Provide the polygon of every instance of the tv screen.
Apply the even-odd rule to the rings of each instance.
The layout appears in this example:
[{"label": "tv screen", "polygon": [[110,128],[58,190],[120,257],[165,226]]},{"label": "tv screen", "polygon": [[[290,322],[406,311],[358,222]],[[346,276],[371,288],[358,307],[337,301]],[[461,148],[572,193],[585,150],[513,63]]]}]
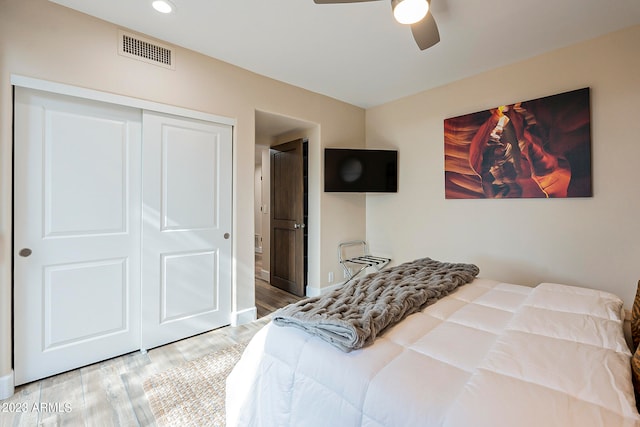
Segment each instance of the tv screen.
[{"label": "tv screen", "polygon": [[324,188],[325,192],[397,192],[397,151],[393,150],[342,149],[332,148],[325,148],[325,161]]}]

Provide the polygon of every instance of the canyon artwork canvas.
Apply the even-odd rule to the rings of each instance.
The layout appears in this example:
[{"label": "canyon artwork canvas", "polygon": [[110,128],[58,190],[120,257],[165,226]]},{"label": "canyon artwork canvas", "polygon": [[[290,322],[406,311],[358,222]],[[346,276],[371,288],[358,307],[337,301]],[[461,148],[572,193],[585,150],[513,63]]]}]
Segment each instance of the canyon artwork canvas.
[{"label": "canyon artwork canvas", "polygon": [[445,198],[450,199],[592,197],[590,91],[588,87],[577,90],[493,108],[444,120],[445,188]]}]

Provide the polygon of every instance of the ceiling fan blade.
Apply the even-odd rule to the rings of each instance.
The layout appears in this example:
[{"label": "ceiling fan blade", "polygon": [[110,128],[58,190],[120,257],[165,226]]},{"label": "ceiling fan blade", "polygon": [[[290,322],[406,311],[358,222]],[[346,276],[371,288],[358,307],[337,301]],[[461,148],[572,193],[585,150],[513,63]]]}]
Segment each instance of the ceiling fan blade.
[{"label": "ceiling fan blade", "polygon": [[373,1],[379,1],[377,0],[314,0],[314,3],[319,4],[329,4],[348,3],[366,2]]},{"label": "ceiling fan blade", "polygon": [[430,12],[420,21],[411,25],[412,34],[420,50],[424,50],[438,43],[440,39],[438,28],[434,18]]}]

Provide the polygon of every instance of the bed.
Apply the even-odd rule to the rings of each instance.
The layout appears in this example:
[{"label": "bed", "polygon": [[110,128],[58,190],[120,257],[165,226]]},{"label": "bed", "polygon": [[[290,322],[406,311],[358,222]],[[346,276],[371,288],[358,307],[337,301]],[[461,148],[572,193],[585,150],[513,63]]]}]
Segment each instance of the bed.
[{"label": "bed", "polygon": [[475,277],[433,303],[382,331],[373,342],[352,351],[346,351],[314,334],[296,327],[281,327],[271,322],[255,335],[227,380],[226,414],[228,426],[445,426],[449,427],[548,426],[640,426],[640,416],[636,408],[630,361],[632,356],[623,333],[623,303],[617,296],[606,292],[545,282],[533,288]]}]

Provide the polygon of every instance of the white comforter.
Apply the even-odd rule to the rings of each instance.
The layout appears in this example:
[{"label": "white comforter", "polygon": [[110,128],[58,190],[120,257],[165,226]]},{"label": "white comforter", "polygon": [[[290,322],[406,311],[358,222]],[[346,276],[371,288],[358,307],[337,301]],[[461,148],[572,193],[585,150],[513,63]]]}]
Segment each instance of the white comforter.
[{"label": "white comforter", "polygon": [[502,426],[639,426],[640,418],[636,409],[630,371],[630,353],[622,332],[622,301],[610,293],[554,284],[544,284],[531,288],[482,279],[477,279],[437,303],[411,316],[387,331],[371,346],[346,354],[331,345],[298,329],[268,325],[256,335],[227,380],[227,426],[386,426],[496,427]]}]

